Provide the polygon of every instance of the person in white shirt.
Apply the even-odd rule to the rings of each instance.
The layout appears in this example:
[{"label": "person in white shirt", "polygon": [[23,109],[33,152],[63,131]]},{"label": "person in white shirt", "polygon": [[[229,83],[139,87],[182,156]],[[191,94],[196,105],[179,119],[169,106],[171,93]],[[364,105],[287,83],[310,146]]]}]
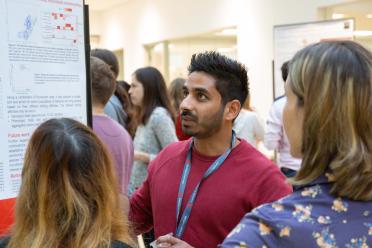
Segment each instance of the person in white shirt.
[{"label": "person in white shirt", "polygon": [[[282,116],[284,107],[287,99],[283,96],[276,99],[273,104],[270,110],[268,119],[266,123],[266,128],[264,136],[264,144],[267,149],[272,150],[276,150],[279,157],[276,161],[282,172],[288,177],[293,177],[300,168],[301,164],[301,159],[295,158],[290,155],[290,147],[288,139],[286,134],[283,128],[283,120]],[[283,80],[286,81],[288,74],[288,62],[286,62],[281,66],[282,76]]]},{"label": "person in white shirt", "polygon": [[234,120],[233,129],[236,133],[237,137],[244,139],[252,145],[252,146],[257,147],[258,142],[262,141],[264,136],[264,126],[260,118],[257,113],[250,108],[249,103],[249,95],[246,101],[237,118]]}]

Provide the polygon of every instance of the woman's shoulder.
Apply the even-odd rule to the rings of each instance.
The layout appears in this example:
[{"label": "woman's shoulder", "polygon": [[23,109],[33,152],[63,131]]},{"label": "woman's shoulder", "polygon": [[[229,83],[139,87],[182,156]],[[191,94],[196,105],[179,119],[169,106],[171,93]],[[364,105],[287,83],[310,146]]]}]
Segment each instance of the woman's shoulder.
[{"label": "woman's shoulder", "polygon": [[151,115],[151,116],[162,115],[169,115],[169,111],[165,108],[160,106],[156,106],[158,107],[155,107]]},{"label": "woman's shoulder", "polygon": [[243,109],[243,111],[242,109],[239,115],[241,114],[243,118],[248,119],[257,119],[259,118],[259,114],[258,116],[257,112],[247,110]]},{"label": "woman's shoulder", "polygon": [[132,246],[130,246],[127,244],[123,242],[116,240],[112,242],[111,247],[112,248],[132,248]]},{"label": "woman's shoulder", "polygon": [[160,121],[161,122],[165,119],[170,119],[171,117],[170,113],[169,112],[166,108],[157,106],[152,112],[149,119],[149,122],[154,122],[156,123]]}]

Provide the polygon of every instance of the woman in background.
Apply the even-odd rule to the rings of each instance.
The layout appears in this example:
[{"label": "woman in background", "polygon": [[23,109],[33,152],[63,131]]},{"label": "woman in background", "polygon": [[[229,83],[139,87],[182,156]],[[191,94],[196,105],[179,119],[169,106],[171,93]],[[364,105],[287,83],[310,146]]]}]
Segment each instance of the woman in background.
[{"label": "woman in background", "polygon": [[264,128],[261,120],[257,113],[253,111],[253,110],[250,106],[250,97],[249,94],[238,116],[235,120],[233,124],[233,129],[235,130],[237,137],[245,139],[248,142],[253,146],[256,147],[259,142],[263,140],[264,132]]},{"label": "woman in background", "polygon": [[0,247],[15,248],[43,248],[47,247],[60,248],[64,247],[73,248],[128,248],[132,241],[128,227],[128,222],[123,213],[127,210],[123,208],[119,194],[113,166],[105,147],[94,133],[88,128],[74,119],[52,119],[45,122],[36,129],[29,142],[25,157],[22,175],[22,183],[16,204],[15,217],[15,223],[8,239],[0,241]]},{"label": "woman in background", "polygon": [[183,87],[186,80],[183,78],[176,78],[171,82],[169,90],[170,95],[172,104],[174,109],[176,113],[176,134],[179,140],[186,140],[190,138],[191,137],[187,135],[182,132],[182,128],[180,112],[179,107],[184,97]]},{"label": "woman in background", "polygon": [[172,108],[164,79],[160,72],[155,67],[146,67],[136,70],[132,76],[132,83],[129,92],[132,102],[136,109],[138,126],[136,132],[134,140],[134,161],[129,189],[130,194],[141,185],[147,175],[147,166],[165,146],[177,140],[174,123],[175,121],[174,112]]},{"label": "woman in background", "polygon": [[289,64],[289,77],[285,85],[287,100],[283,113],[284,126],[290,145],[290,152],[295,157],[302,158],[302,166],[292,181],[296,186],[294,193],[274,203],[261,206],[245,216],[220,247],[372,247],[372,241],[372,84],[372,53],[353,41],[318,42],[305,48],[296,54]]}]

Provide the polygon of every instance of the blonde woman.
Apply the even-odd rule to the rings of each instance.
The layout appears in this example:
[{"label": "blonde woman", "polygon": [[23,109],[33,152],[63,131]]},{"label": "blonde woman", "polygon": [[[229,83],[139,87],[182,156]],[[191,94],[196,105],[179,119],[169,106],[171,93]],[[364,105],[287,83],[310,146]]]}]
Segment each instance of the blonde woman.
[{"label": "blonde woman", "polygon": [[88,128],[76,121],[69,119],[51,119],[40,125],[33,134],[29,143],[25,157],[24,166],[22,174],[22,183],[16,205],[15,216],[15,223],[9,237],[0,242],[0,247],[17,248],[128,248],[132,241],[127,222],[119,195],[117,183],[114,173],[114,169],[109,157],[108,152],[97,136]]},{"label": "blonde woman", "polygon": [[220,247],[330,247],[372,247],[372,77],[372,53],[353,41],[320,42],[306,48],[297,53],[289,64],[289,78],[286,84],[287,101],[283,113],[284,127],[290,143],[290,152],[295,157],[302,158],[302,165],[293,182],[296,187],[293,194],[274,203],[263,205],[244,217]]}]

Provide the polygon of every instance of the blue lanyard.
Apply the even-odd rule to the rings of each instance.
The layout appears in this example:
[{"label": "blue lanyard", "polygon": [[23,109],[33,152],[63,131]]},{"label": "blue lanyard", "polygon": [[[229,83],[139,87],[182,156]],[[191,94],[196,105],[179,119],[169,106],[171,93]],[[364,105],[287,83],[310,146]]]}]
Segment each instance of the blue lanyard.
[{"label": "blue lanyard", "polygon": [[191,167],[191,158],[193,143],[193,139],[190,145],[189,149],[184,166],[184,168],[179,188],[177,200],[177,204],[176,223],[177,226],[175,234],[176,238],[181,238],[184,232],[185,228],[190,216],[191,212],[193,206],[200,186],[203,181],[215,171],[216,171],[229,155],[236,142],[236,136],[233,130],[232,136],[231,147],[222,155],[215,160],[210,166],[203,176],[201,180],[197,185],[193,191],[187,203],[182,215],[181,219],[178,223],[183,198],[188,178]]}]

